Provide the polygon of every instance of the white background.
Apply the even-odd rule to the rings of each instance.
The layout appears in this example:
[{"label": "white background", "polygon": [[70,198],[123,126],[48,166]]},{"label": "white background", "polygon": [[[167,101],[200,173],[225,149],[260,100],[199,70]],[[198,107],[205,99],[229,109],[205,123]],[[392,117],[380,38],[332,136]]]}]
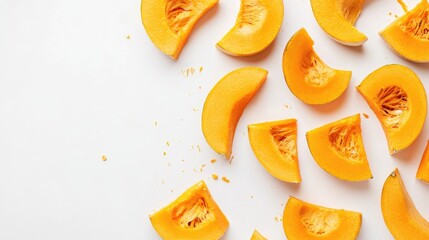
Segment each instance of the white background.
[{"label": "white background", "polygon": [[[394,55],[377,33],[395,19],[394,14],[402,15],[402,10],[395,0],[368,0],[356,26],[370,38],[361,48],[345,47],[331,40],[316,23],[308,0],[284,0],[285,12],[283,25],[276,41],[261,54],[247,58],[229,57],[215,48],[215,44],[233,26],[240,4],[238,0],[223,0],[200,20],[178,60],[174,61],[165,56],[151,43],[140,22],[140,0],[38,0],[0,0],[0,239],[12,240],[89,239],[160,239],[151,226],[148,216],[172,201],[185,190],[199,180],[205,180],[215,199],[231,223],[224,240],[249,239],[254,228],[270,239],[285,239],[280,218],[289,195],[323,206],[359,211],[364,214],[359,239],[393,239],[384,223],[380,208],[380,193],[385,179],[395,167],[399,167],[408,191],[422,215],[429,219],[429,187],[414,177],[429,135],[427,121],[420,137],[407,149],[391,158],[380,123],[355,88],[370,72],[386,64],[397,63],[411,67],[421,78],[424,85],[429,89],[428,65],[408,62]],[[270,71],[267,81],[247,107],[237,127],[233,148],[234,160],[230,163],[212,151],[205,141],[200,124],[202,106],[206,95],[219,79],[232,70],[249,65],[260,66]],[[330,67],[354,71],[348,90],[337,101],[323,106],[309,106],[296,99],[285,84],[281,67],[283,50],[289,38],[303,26],[315,40],[315,50]],[[374,179],[357,183],[341,181],[323,171],[313,160],[305,141],[305,131],[356,113],[368,113],[369,119],[362,118],[363,138]],[[299,184],[288,184],[277,180],[267,173],[255,158],[248,142],[247,124],[297,117],[299,158],[303,181]],[[229,184],[211,179],[213,173],[230,178]],[[187,76],[182,71],[193,67],[196,72]],[[216,164],[210,164],[210,159],[217,159]],[[410,7],[418,2],[409,0]],[[107,161],[100,160],[106,154]]]}]

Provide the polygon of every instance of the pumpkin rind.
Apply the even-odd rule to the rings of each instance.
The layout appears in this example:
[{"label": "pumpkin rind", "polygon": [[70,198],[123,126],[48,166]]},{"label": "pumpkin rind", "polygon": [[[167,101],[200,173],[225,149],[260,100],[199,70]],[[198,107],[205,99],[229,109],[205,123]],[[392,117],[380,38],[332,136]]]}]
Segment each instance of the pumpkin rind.
[{"label": "pumpkin rind", "polygon": [[160,49],[164,53],[174,59],[177,59],[194,27],[197,21],[209,10],[218,3],[218,0],[141,0],[141,17],[143,25],[149,37],[156,47]]},{"label": "pumpkin rind", "polygon": [[427,183],[429,183],[429,142],[428,140],[426,147],[422,156],[420,164],[417,171],[416,178]]},{"label": "pumpkin rind", "polygon": [[421,63],[429,62],[429,20],[428,16],[429,12],[429,4],[427,0],[422,0],[416,7],[394,21],[390,25],[380,32],[381,37],[384,39],[391,49],[400,56],[408,60],[415,62],[423,62]]},{"label": "pumpkin rind", "polygon": [[236,56],[248,56],[256,54],[262,51],[272,43],[276,37],[281,27],[283,19],[284,11],[283,0],[241,0],[241,7],[234,26],[217,44],[218,49],[229,55]]},{"label": "pumpkin rind", "polygon": [[356,239],[359,233],[361,227],[362,217],[361,213],[357,212],[340,209],[336,209],[328,208],[312,204],[298,199],[291,196],[286,204],[283,215],[283,225],[284,231],[288,239],[313,240],[333,240],[331,239],[351,240]]},{"label": "pumpkin rind", "polygon": [[426,118],[427,110],[427,102],[425,89],[418,76],[410,69],[404,66],[396,64],[381,67],[370,74],[365,78],[357,88],[360,93],[374,112],[382,125],[387,139],[390,155],[404,149],[413,143],[420,133],[423,127]]},{"label": "pumpkin rind", "polygon": [[216,240],[222,237],[229,225],[229,222],[212,197],[204,181],[200,181],[187,190],[174,201],[167,206],[156,212],[150,216],[150,220],[154,228],[161,237],[165,240],[199,240],[203,239],[210,240]]},{"label": "pumpkin rind", "polygon": [[360,13],[365,0],[311,0],[312,10],[316,20],[322,29],[334,40],[342,44],[350,46],[359,46],[367,41],[367,37],[357,29],[356,29],[354,25]]},{"label": "pumpkin rind", "polygon": [[308,146],[314,159],[321,168],[332,175],[340,179],[351,181],[359,181],[371,179],[372,175],[366,155],[361,134],[360,119],[360,115],[358,114],[328,124],[310,131],[306,135]]},{"label": "pumpkin rind", "polygon": [[283,73],[288,87],[295,96],[307,104],[324,104],[332,101],[338,98],[346,89],[349,83],[351,76],[351,71],[335,70],[326,65],[313,50],[313,41],[304,28],[302,28],[292,36],[285,48],[283,55]]},{"label": "pumpkin rind", "polygon": [[202,113],[202,130],[207,143],[211,146],[213,150],[229,159],[232,151],[232,145],[235,132],[236,126],[245,108],[250,101],[265,81],[268,73],[269,72],[261,68],[253,67],[244,67],[233,71],[225,76],[212,88],[205,101]]},{"label": "pumpkin rind", "polygon": [[429,222],[423,218],[416,208],[405,187],[399,172],[397,168],[395,171],[391,173],[384,183],[381,196],[381,206],[384,222],[395,239],[429,239]]},{"label": "pumpkin rind", "polygon": [[297,132],[296,119],[289,119],[284,120],[248,125],[249,140],[253,151],[256,157],[263,167],[273,176],[283,181],[297,183],[301,182],[300,170],[299,168],[297,148]]}]

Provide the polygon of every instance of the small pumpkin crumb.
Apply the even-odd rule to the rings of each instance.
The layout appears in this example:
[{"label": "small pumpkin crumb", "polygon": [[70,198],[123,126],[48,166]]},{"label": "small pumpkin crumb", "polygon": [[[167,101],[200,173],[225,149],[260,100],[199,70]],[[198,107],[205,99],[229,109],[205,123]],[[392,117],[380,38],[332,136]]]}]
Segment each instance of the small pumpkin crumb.
[{"label": "small pumpkin crumb", "polygon": [[207,164],[202,164],[200,168],[200,172],[203,172],[204,168],[206,165]]},{"label": "small pumpkin crumb", "polygon": [[398,15],[396,14],[393,16],[396,18],[398,18]]},{"label": "small pumpkin crumb", "polygon": [[222,182],[223,181],[226,183],[230,183],[230,181],[227,177],[223,176],[222,178]]},{"label": "small pumpkin crumb", "polygon": [[199,72],[201,73],[203,71],[203,67],[201,66],[200,65]]},{"label": "small pumpkin crumb", "polygon": [[389,12],[389,16],[393,15],[392,14],[392,12]]},{"label": "small pumpkin crumb", "polygon": [[131,39],[131,35],[129,33],[126,37],[126,39],[129,39],[127,40]]},{"label": "small pumpkin crumb", "polygon": [[254,196],[252,195],[249,196],[253,199],[254,199]]},{"label": "small pumpkin crumb", "polygon": [[166,145],[169,146],[170,146],[170,145],[169,141],[166,141]]},{"label": "small pumpkin crumb", "polygon": [[212,178],[215,180],[218,180],[218,175],[216,174],[212,174]]},{"label": "small pumpkin crumb", "polygon": [[107,161],[107,157],[104,155],[102,155],[102,159],[101,157],[102,161]]},{"label": "small pumpkin crumb", "polygon": [[168,155],[167,154],[164,150],[163,155],[164,156]]},{"label": "small pumpkin crumb", "polygon": [[274,218],[276,222],[279,222],[279,218],[277,216]]},{"label": "small pumpkin crumb", "polygon": [[154,126],[158,126],[158,122],[156,120],[154,123]]},{"label": "small pumpkin crumb", "polygon": [[369,117],[369,115],[365,113],[363,113],[363,116],[368,119]]},{"label": "small pumpkin crumb", "polygon": [[218,161],[215,159],[211,159],[210,163],[211,161],[211,164],[214,164]]}]

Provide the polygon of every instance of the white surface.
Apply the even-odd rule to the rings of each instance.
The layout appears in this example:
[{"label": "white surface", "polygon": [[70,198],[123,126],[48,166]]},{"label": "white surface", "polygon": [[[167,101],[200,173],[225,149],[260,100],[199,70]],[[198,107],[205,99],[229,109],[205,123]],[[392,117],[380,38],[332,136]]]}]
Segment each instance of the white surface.
[{"label": "white surface", "polygon": [[[379,204],[382,184],[394,167],[399,167],[409,193],[423,216],[429,219],[429,187],[414,178],[426,141],[429,137],[427,120],[421,135],[411,147],[393,157],[389,156],[383,131],[377,119],[355,88],[370,72],[385,64],[397,63],[412,67],[429,90],[428,65],[414,64],[403,60],[390,51],[377,33],[395,19],[394,14],[402,14],[401,6],[394,1],[369,0],[356,26],[368,35],[369,41],[361,48],[344,47],[329,39],[316,23],[308,0],[285,0],[285,18],[277,40],[264,53],[248,58],[233,58],[218,51],[214,45],[234,24],[240,1],[223,0],[198,23],[178,61],[172,61],[155,48],[148,38],[140,21],[140,1],[86,0],[63,1],[57,0],[26,1],[22,0],[0,0],[0,239],[14,240],[87,239],[160,239],[150,224],[148,215],[172,201],[186,189],[201,179],[205,180],[215,199],[230,220],[230,227],[223,240],[249,239],[254,227],[270,239],[285,239],[280,218],[289,195],[323,206],[348,209],[363,212],[363,224],[358,239],[392,239],[383,221]],[[267,82],[246,109],[238,125],[233,148],[235,157],[231,164],[213,152],[206,143],[201,131],[200,116],[205,96],[219,79],[232,70],[249,64],[269,69]],[[301,27],[305,27],[315,41],[315,50],[326,63],[335,68],[353,70],[353,76],[347,91],[338,101],[319,107],[305,105],[293,96],[284,82],[281,66],[283,49],[289,38]],[[362,118],[363,138],[374,179],[358,183],[341,181],[323,171],[312,159],[305,141],[305,132],[326,123],[357,113],[368,113],[369,119]],[[247,137],[247,124],[294,117],[298,119],[299,157],[303,182],[297,185],[280,182],[267,173],[253,155]],[[230,178],[230,184],[210,179],[212,173]],[[191,67],[198,70],[186,78],[182,71]],[[218,159],[217,164],[209,164],[212,158]],[[105,162],[101,161],[102,154],[109,159]],[[201,172],[202,163],[207,165]]]}]

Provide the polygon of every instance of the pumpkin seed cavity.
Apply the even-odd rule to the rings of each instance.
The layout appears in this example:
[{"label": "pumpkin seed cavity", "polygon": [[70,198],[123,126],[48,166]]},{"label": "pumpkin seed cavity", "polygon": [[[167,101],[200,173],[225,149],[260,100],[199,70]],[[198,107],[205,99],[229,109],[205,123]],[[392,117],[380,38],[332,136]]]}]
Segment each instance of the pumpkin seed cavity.
[{"label": "pumpkin seed cavity", "polygon": [[332,127],[329,131],[329,141],[331,142],[331,146],[344,158],[352,162],[357,163],[361,161],[361,147],[358,143],[360,136],[358,126],[354,124],[345,123],[337,126]]},{"label": "pumpkin seed cavity", "polygon": [[417,38],[424,40],[429,40],[429,8],[425,8],[427,9],[420,10],[416,15],[409,14],[411,15],[403,21],[400,25],[400,26],[402,30],[411,34]]},{"label": "pumpkin seed cavity", "polygon": [[190,0],[167,0],[167,2],[165,10],[167,19],[167,23],[171,30],[177,34],[196,16],[196,9],[198,9],[198,3]]},{"label": "pumpkin seed cavity", "polygon": [[281,153],[285,158],[288,161],[293,161],[296,157],[297,153],[296,144],[296,129],[290,125],[286,124],[287,125],[281,125],[275,126],[270,129],[270,132],[276,143],[278,148]]},{"label": "pumpkin seed cavity", "polygon": [[364,0],[338,0],[336,1],[337,5],[337,9],[339,9],[342,13],[345,19],[353,25],[354,25],[361,12],[363,4],[364,4]]},{"label": "pumpkin seed cavity", "polygon": [[310,85],[317,87],[321,87],[327,84],[329,81],[334,75],[334,69],[333,69],[328,66],[316,55],[314,51],[310,51],[304,58],[304,60],[302,66],[305,75],[304,78],[305,82]]},{"label": "pumpkin seed cavity", "polygon": [[173,209],[173,220],[177,222],[181,227],[186,228],[197,228],[201,224],[207,220],[213,218],[214,216],[213,212],[211,212],[205,199],[202,196],[201,198],[189,200],[182,203],[177,206]]},{"label": "pumpkin seed cavity", "polygon": [[320,209],[314,209],[306,207],[301,207],[300,213],[301,221],[308,232],[319,237],[327,235],[333,231],[338,228],[339,222],[339,217],[338,213],[330,210]]},{"label": "pumpkin seed cavity", "polygon": [[378,94],[376,100],[378,104],[380,111],[382,115],[384,125],[389,128],[399,128],[404,120],[405,116],[409,110],[408,97],[405,91],[401,88],[397,86],[390,86],[381,89]]},{"label": "pumpkin seed cavity", "polygon": [[244,2],[241,7],[240,13],[237,19],[238,24],[238,30],[244,34],[248,34],[261,25],[266,17],[267,13],[267,11],[261,4],[258,0],[244,0]]}]

